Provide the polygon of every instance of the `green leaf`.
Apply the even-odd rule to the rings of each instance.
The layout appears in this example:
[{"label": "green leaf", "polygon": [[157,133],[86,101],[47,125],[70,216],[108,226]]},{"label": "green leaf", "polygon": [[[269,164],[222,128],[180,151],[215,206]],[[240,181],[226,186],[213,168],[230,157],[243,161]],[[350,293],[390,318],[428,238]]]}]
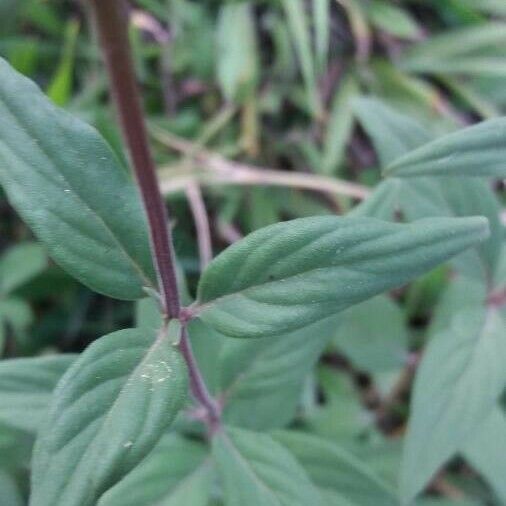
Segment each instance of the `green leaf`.
[{"label": "green leaf", "polygon": [[274,439],[287,448],[304,468],[315,485],[324,490],[336,492],[352,505],[361,506],[398,506],[398,501],[394,491],[378,477],[365,465],[350,453],[329,441],[305,433],[292,431],[280,431],[273,434]]},{"label": "green leaf", "polygon": [[2,506],[23,506],[25,503],[20,490],[19,486],[13,476],[6,471],[0,468],[0,491],[2,502]]},{"label": "green leaf", "polygon": [[506,177],[506,118],[494,118],[449,134],[422,146],[397,159],[387,167],[386,174],[400,177],[423,176],[427,175],[452,176],[483,176]]},{"label": "green leaf", "polygon": [[377,99],[365,97],[353,99],[353,109],[365,131],[372,140],[378,155],[381,166],[385,167],[404,153],[432,140],[432,135],[418,123],[409,117],[396,111]]},{"label": "green leaf", "polygon": [[304,382],[327,344],[334,334],[336,323],[335,318],[323,321],[284,335],[276,336],[271,339],[247,340],[225,340],[218,363],[221,374],[221,395],[227,400],[224,410],[224,418],[228,423],[252,429],[263,430],[282,427],[291,421],[294,415],[300,398]]},{"label": "green leaf", "polygon": [[223,334],[235,337],[258,337],[279,334],[300,328],[329,316],[391,288],[402,285],[468,247],[485,238],[488,233],[486,219],[480,218],[422,220],[412,224],[396,224],[370,219],[327,216],[300,219],[277,224],[258,230],[230,247],[211,262],[201,278],[198,289],[198,305],[194,310],[205,321]]},{"label": "green leaf", "polygon": [[322,504],[318,492],[312,485],[308,477],[292,455],[282,446],[267,435],[234,428],[228,427],[214,435],[212,449],[218,472],[222,481],[224,490],[224,506],[299,506],[318,505]]},{"label": "green leaf", "polygon": [[10,427],[17,428],[35,435],[46,415],[52,393],[60,378],[76,358],[74,354],[42,357],[11,359],[0,361],[0,422]]},{"label": "green leaf", "polygon": [[436,68],[444,73],[445,67],[458,59],[462,60],[478,54],[485,54],[484,49],[491,47],[499,47],[506,42],[506,24],[498,22],[490,22],[473,26],[443,32],[438,35],[431,36],[425,42],[414,45],[404,55],[400,63],[401,67],[406,70],[418,72],[431,72]]},{"label": "green leaf", "polygon": [[4,299],[0,299],[0,321],[8,325],[15,339],[19,342],[24,340],[26,336],[25,334],[28,328],[32,324],[34,316],[32,309],[25,299],[10,296]]},{"label": "green leaf", "polygon": [[314,20],[315,44],[315,55],[319,74],[323,75],[326,72],[328,60],[331,21],[330,18],[330,0],[312,0],[312,8]]},{"label": "green leaf", "polygon": [[[48,419],[38,437],[34,451],[31,505],[36,506],[90,506],[96,504],[101,495],[138,464],[153,448],[185,402],[187,385],[186,367],[178,351],[172,344],[174,335],[168,336],[163,332],[155,339],[154,332],[144,329],[131,329],[115,332],[103,337],[89,346],[63,377],[55,390]],[[178,332],[175,323],[170,332]]]},{"label": "green leaf", "polygon": [[316,69],[313,52],[311,47],[310,34],[304,3],[302,0],[282,0],[281,2],[286,16],[296,54],[299,61],[307,96],[308,106],[313,115],[318,116],[321,114],[321,105],[317,86]]},{"label": "green leaf", "polygon": [[506,503],[506,481],[504,478],[504,465],[506,453],[506,416],[503,409],[497,407],[484,420],[477,429],[461,448],[461,452],[465,458],[481,475],[491,486],[501,503]]},{"label": "green leaf", "polygon": [[329,122],[325,138],[325,143],[321,171],[327,174],[337,173],[345,154],[345,149],[351,135],[353,127],[353,112],[351,104],[352,97],[358,94],[358,89],[357,84],[352,76],[348,76],[343,79],[335,96],[332,105],[330,113]]},{"label": "green leaf", "polygon": [[208,457],[208,452],[203,444],[190,441],[173,434],[166,435],[149,455],[132,471],[116,485],[104,494],[98,502],[98,506],[147,506],[151,505],[176,506],[208,506],[213,476],[211,463]]},{"label": "green leaf", "polygon": [[379,0],[375,0],[368,5],[367,14],[371,20],[372,24],[376,27],[396,37],[410,39],[416,39],[420,34],[420,30],[415,21],[407,11],[389,3]]},{"label": "green leaf", "polygon": [[401,495],[408,504],[423,488],[439,468],[460,449],[479,427],[485,417],[491,413],[506,384],[506,339],[506,325],[499,312],[493,308],[473,307],[457,313],[452,318],[450,328],[434,336],[425,352],[416,378],[410,418],[405,446],[401,476]]},{"label": "green leaf", "polygon": [[35,243],[24,243],[11,248],[0,258],[0,295],[5,295],[9,293],[23,285],[39,274],[47,265],[47,258],[43,248],[39,245]]},{"label": "green leaf", "polygon": [[75,20],[70,20],[67,24],[65,31],[65,38],[64,45],[60,62],[56,72],[47,90],[48,97],[56,104],[62,106],[67,104],[71,98],[73,82],[73,77],[75,62],[75,53],[77,38],[79,31],[79,23]]},{"label": "green leaf", "polygon": [[396,369],[404,364],[407,356],[408,335],[402,311],[399,306],[386,296],[379,296],[355,306],[342,313],[340,323],[333,342],[338,348],[351,362],[355,368],[372,373]]},{"label": "green leaf", "polygon": [[257,83],[258,75],[257,45],[254,21],[250,3],[246,2],[238,3],[224,3],[220,11],[217,28],[217,75],[223,94],[228,101],[241,101],[246,97],[250,95]]},{"label": "green leaf", "polygon": [[150,255],[146,219],[138,193],[132,181],[122,169],[110,148],[94,129],[53,105],[32,82],[13,70],[4,60],[0,60],[0,180],[12,204],[46,246],[54,260],[80,281],[98,292],[122,299],[134,299],[145,296],[142,286],[154,286],[155,277]]},{"label": "green leaf", "polygon": [[[367,200],[352,211],[352,216],[369,216],[396,221],[400,215],[408,221],[429,217],[444,216],[462,216],[483,215],[488,218],[491,231],[490,239],[483,243],[477,250],[469,251],[455,259],[454,263],[467,274],[489,279],[493,275],[503,234],[501,225],[498,218],[499,210],[496,197],[486,182],[465,178],[442,178],[419,177],[399,179],[392,178],[381,183]],[[421,145],[431,140],[430,134],[416,122],[375,100],[360,100],[358,104],[357,114],[364,128],[372,140],[383,167]]]},{"label": "green leaf", "polygon": [[323,404],[317,403],[309,408],[305,420],[308,430],[324,438],[337,442],[348,442],[361,436],[370,423],[358,396],[356,388],[349,375],[335,368],[324,366],[319,366],[314,379],[318,386],[318,393],[322,394],[325,400]]}]

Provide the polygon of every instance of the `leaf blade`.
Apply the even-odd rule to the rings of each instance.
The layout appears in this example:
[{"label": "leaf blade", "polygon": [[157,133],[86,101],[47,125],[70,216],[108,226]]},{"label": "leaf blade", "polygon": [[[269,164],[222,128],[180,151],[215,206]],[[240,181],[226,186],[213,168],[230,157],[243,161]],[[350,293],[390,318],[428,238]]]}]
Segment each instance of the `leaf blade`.
[{"label": "leaf blade", "polygon": [[506,177],[506,150],[505,146],[506,132],[506,118],[494,118],[449,134],[426,144],[406,154],[389,165],[385,171],[386,175],[393,175],[397,177],[408,177],[429,175],[434,176]]},{"label": "leaf blade", "polygon": [[506,358],[505,325],[498,311],[490,308],[485,312],[480,308],[469,308],[454,315],[450,328],[434,336],[425,353],[415,382],[411,416],[404,451],[401,475],[401,495],[407,504],[415,497],[441,465],[456,453],[479,426],[485,416],[492,411],[506,383],[504,364]]},{"label": "leaf blade", "polygon": [[251,337],[270,336],[297,329],[330,316],[352,305],[395,286],[399,286],[488,235],[486,219],[475,218],[421,220],[413,224],[394,224],[371,219],[328,217],[305,218],[277,224],[257,231],[232,246],[213,260],[204,273],[199,283],[197,313],[204,321],[224,334],[234,337]]},{"label": "leaf blade", "polygon": [[103,493],[134,467],[155,445],[163,431],[168,427],[183,404],[186,393],[186,367],[178,352],[162,333],[155,340],[152,333],[141,328],[115,332],[103,337],[91,345],[65,374],[55,391],[48,419],[36,442],[33,463],[31,504],[39,506],[49,505],[82,506],[94,504]]},{"label": "leaf blade", "polygon": [[321,505],[319,495],[312,485],[306,474],[289,452],[266,434],[255,433],[240,429],[228,427],[225,432],[220,432],[214,436],[212,449],[218,471],[223,481],[226,506],[257,506],[261,504],[265,506],[306,506],[310,504]]},{"label": "leaf blade", "polygon": [[123,299],[133,299],[145,296],[142,286],[155,286],[155,276],[150,254],[146,219],[137,190],[130,179],[120,166],[110,148],[94,129],[53,105],[35,84],[12,69],[4,60],[0,60],[0,180],[11,203],[46,246],[54,260],[80,281],[100,293]]}]

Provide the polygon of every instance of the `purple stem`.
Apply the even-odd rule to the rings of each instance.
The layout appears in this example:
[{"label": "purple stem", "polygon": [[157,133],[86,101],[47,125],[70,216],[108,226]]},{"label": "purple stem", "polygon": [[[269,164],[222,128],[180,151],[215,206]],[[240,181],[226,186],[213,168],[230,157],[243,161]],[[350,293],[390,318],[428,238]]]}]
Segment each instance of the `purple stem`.
[{"label": "purple stem", "polygon": [[[166,321],[172,318],[180,318],[181,309],[177,283],[171,230],[170,232],[168,212],[162,198],[157,181],[155,164],[150,151],[139,92],[132,63],[131,53],[128,35],[128,15],[125,0],[90,0],[103,55],[107,68],[112,92],[126,144],[129,151],[135,175],[147,215],[152,255],[155,263]],[[179,348],[188,366],[191,390],[197,401],[206,409],[208,426],[212,434],[220,425],[220,409],[208,390],[195,360],[184,322]]]}]

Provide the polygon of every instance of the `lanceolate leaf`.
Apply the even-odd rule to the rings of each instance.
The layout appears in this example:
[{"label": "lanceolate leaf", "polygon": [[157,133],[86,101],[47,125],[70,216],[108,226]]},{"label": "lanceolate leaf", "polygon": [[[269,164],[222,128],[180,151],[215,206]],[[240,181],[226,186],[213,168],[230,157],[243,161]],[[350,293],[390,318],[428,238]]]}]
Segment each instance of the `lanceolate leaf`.
[{"label": "lanceolate leaf", "polygon": [[334,334],[337,323],[335,317],[308,326],[293,332],[264,340],[228,340],[224,343],[219,362],[222,394],[226,399],[224,418],[228,423],[258,430],[278,428],[287,424],[293,418],[300,398],[303,384],[321,353]]},{"label": "lanceolate leaf", "polygon": [[432,175],[447,176],[483,176],[506,177],[506,118],[496,118],[463,129],[440,138],[422,146],[396,160],[387,167],[386,174],[401,177]]},{"label": "lanceolate leaf", "polygon": [[327,490],[337,493],[352,505],[361,506],[398,506],[398,501],[394,491],[354,456],[331,442],[312,435],[293,431],[281,431],[274,433],[273,437],[293,454],[306,471],[314,484],[323,490]]},{"label": "lanceolate leaf", "polygon": [[213,476],[213,471],[208,452],[203,444],[187,440],[173,434],[166,435],[149,455],[130,473],[114,487],[104,494],[98,502],[98,506],[153,506],[157,505],[170,506],[208,506]]},{"label": "lanceolate leaf", "polygon": [[487,236],[487,224],[484,218],[421,220],[412,224],[396,224],[361,218],[344,218],[329,216],[305,218],[277,224],[258,230],[226,250],[212,262],[202,276],[198,289],[198,305],[195,309],[203,320],[224,334],[235,337],[257,337],[279,334],[302,327],[335,314],[344,309],[386,290],[403,284]]},{"label": "lanceolate leaf", "polygon": [[139,329],[116,332],[103,337],[89,347],[65,374],[55,390],[48,419],[36,442],[33,464],[31,505],[36,506],[94,506],[100,496],[127,473],[152,449],[184,403],[187,379],[184,362],[166,334],[160,334],[156,339],[152,331]]},{"label": "lanceolate leaf", "polygon": [[506,503],[506,481],[504,477],[504,465],[506,454],[506,414],[501,407],[496,407],[482,422],[470,438],[464,442],[461,452],[465,458],[482,476],[491,486],[501,503]]},{"label": "lanceolate leaf", "polygon": [[498,310],[493,308],[487,309],[473,307],[459,312],[453,317],[450,328],[434,336],[425,353],[415,383],[411,417],[408,430],[401,475],[401,494],[407,504],[422,490],[436,471],[466,443],[492,411],[506,384],[506,339],[506,325]]},{"label": "lanceolate leaf", "polygon": [[318,491],[311,483],[308,477],[292,455],[282,446],[267,435],[234,428],[227,428],[214,436],[213,443],[213,454],[224,489],[224,506],[323,506]]},{"label": "lanceolate leaf", "polygon": [[[447,178],[418,177],[414,178],[391,178],[384,181],[378,186],[370,197],[352,211],[353,216],[367,216],[396,221],[400,216],[408,221],[435,216],[462,216],[483,215],[488,218],[491,231],[489,240],[483,243],[478,250],[469,251],[455,259],[458,268],[473,276],[480,275],[485,279],[490,279],[493,275],[503,234],[498,218],[499,207],[495,196],[486,182],[468,178]],[[360,99],[355,105],[357,114],[364,128],[370,136],[379,157],[381,166],[385,167],[412,150],[431,141],[432,137],[424,128],[410,118],[391,109],[378,100]]]},{"label": "lanceolate leaf", "polygon": [[128,175],[123,171],[110,148],[94,129],[53,105],[33,83],[16,72],[5,61],[0,59],[0,180],[12,204],[48,249],[53,258],[71,274],[94,290],[120,299],[133,299],[145,296],[141,287],[154,285],[154,273],[150,255],[146,221],[138,193]]},{"label": "lanceolate leaf", "polygon": [[75,359],[75,355],[46,356],[45,357],[12,359],[0,361],[0,422],[15,428],[35,434],[44,418],[48,409],[52,392],[60,378]]}]

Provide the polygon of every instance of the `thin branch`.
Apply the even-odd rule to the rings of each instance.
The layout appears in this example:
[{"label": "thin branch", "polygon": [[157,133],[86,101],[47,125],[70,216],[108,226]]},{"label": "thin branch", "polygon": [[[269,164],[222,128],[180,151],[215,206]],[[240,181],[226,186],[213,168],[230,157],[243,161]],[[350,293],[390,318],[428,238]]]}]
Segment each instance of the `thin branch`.
[{"label": "thin branch", "polygon": [[194,220],[196,230],[200,261],[200,266],[202,272],[212,259],[213,255],[209,221],[207,213],[200,189],[197,184],[191,184],[186,186],[186,195]]},{"label": "thin branch", "polygon": [[214,434],[221,424],[221,409],[218,403],[210,394],[206,384],[200,372],[197,361],[194,356],[193,352],[187,331],[186,325],[182,325],[182,333],[179,345],[181,352],[185,358],[188,368],[190,380],[190,384],[193,395],[199,400],[201,405],[206,409],[206,420],[211,434]]},{"label": "thin branch", "polygon": [[220,155],[203,149],[195,151],[194,144],[157,128],[151,128],[150,130],[154,138],[168,147],[188,157],[192,157],[194,164],[204,170],[190,175],[186,167],[179,175],[169,168],[161,169],[161,189],[164,194],[184,190],[188,184],[195,182],[204,185],[257,185],[290,187],[316,191],[328,194],[339,194],[362,200],[366,198],[370,193],[369,189],[361,185],[333,178],[306,173],[296,173],[253,166],[229,160]]}]

